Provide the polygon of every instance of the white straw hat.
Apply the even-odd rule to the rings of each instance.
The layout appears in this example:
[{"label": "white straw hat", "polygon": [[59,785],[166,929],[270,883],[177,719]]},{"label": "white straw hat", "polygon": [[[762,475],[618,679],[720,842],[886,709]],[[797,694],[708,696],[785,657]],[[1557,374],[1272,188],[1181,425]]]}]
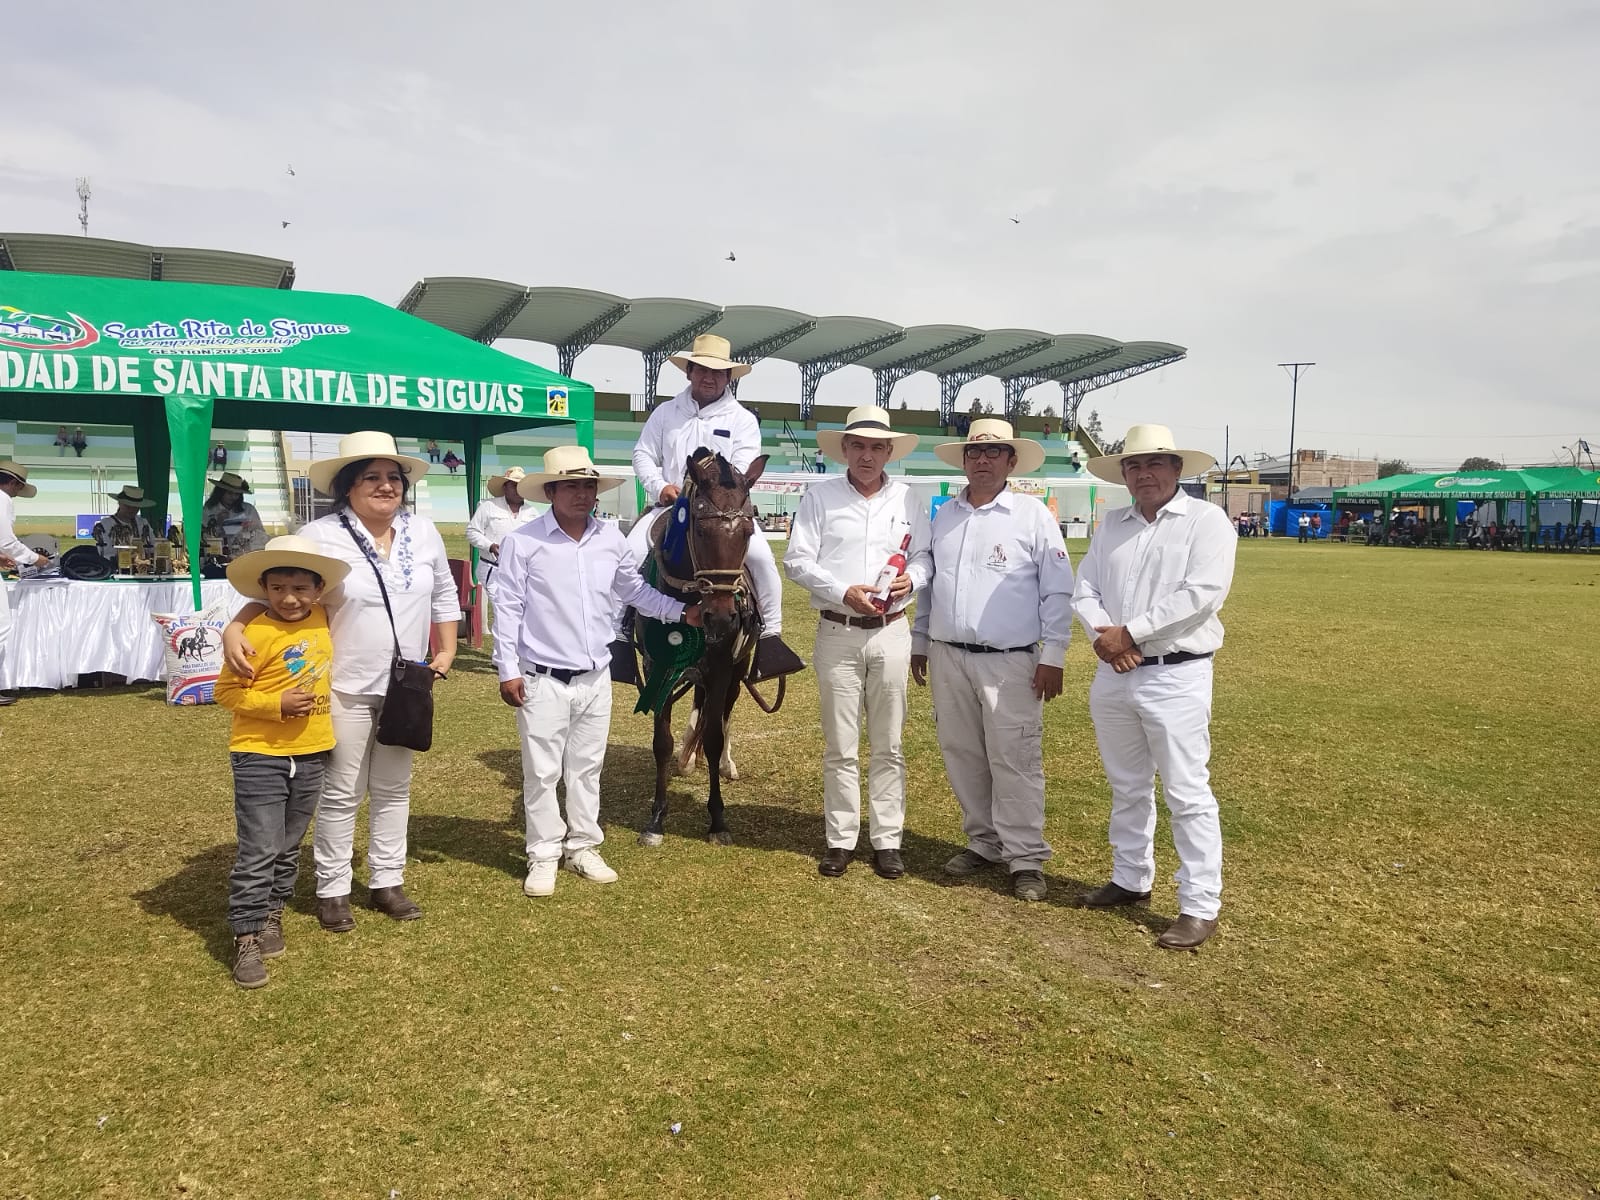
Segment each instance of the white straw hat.
[{"label": "white straw hat", "polygon": [[27,468],[10,460],[0,460],[0,473],[8,474],[22,481],[24,485],[19,491],[18,495],[23,498],[31,498],[37,495],[37,487],[26,482],[28,473]]},{"label": "white straw hat", "polygon": [[266,570],[276,567],[301,569],[321,575],[325,589],[330,589],[343,581],[350,569],[350,564],[321,552],[317,542],[299,535],[285,535],[271,539],[263,549],[242,555],[227,565],[226,575],[234,590],[244,596],[258,600],[265,599],[266,592],[259,579]]},{"label": "white straw hat", "polygon": [[1010,444],[1016,454],[1017,462],[1011,473],[1018,475],[1028,474],[1038,469],[1045,460],[1045,449],[1037,441],[1016,436],[1011,424],[1003,419],[985,417],[972,420],[966,439],[945,442],[935,447],[935,454],[943,461],[958,468],[962,467],[965,447],[969,445],[981,445],[1001,442]]},{"label": "white straw hat", "polygon": [[418,478],[428,472],[429,464],[424,460],[399,453],[392,434],[378,431],[361,431],[345,435],[340,439],[338,455],[313,462],[306,472],[315,489],[330,496],[332,480],[343,467],[351,463],[371,459],[385,459],[395,461],[410,482],[414,483]]},{"label": "white straw hat", "polygon": [[154,507],[154,501],[147,499],[142,488],[132,485],[124,485],[118,492],[106,494],[112,499],[134,508],[141,509]]},{"label": "white straw hat", "polygon": [[489,496],[501,497],[503,487],[506,482],[520,482],[527,474],[521,466],[513,466],[506,469],[503,473],[491,476],[484,485]]},{"label": "white straw hat", "polygon": [[555,446],[543,455],[544,472],[525,475],[518,483],[519,494],[525,499],[545,501],[544,488],[546,484],[576,479],[593,479],[602,493],[619,486],[626,481],[621,477],[600,475],[585,447],[575,445]]},{"label": "white straw hat", "polygon": [[870,440],[885,440],[892,444],[888,461],[896,461],[914,451],[919,439],[917,434],[891,430],[890,415],[885,409],[873,406],[860,406],[848,412],[844,428],[839,430],[817,430],[816,437],[818,446],[828,458],[844,464],[843,439],[847,434]]},{"label": "white straw hat", "polygon": [[669,358],[671,363],[687,373],[690,363],[696,363],[715,370],[729,370],[731,380],[741,379],[753,369],[751,365],[736,362],[731,359],[731,343],[725,338],[712,334],[702,334],[695,338],[692,348]]},{"label": "white straw hat", "polygon": [[1198,475],[1216,464],[1215,457],[1203,451],[1177,448],[1171,430],[1162,424],[1139,424],[1129,428],[1121,452],[1089,459],[1085,466],[1089,472],[1109,482],[1123,484],[1122,461],[1129,457],[1163,453],[1179,456],[1183,460],[1179,472],[1180,477]]}]

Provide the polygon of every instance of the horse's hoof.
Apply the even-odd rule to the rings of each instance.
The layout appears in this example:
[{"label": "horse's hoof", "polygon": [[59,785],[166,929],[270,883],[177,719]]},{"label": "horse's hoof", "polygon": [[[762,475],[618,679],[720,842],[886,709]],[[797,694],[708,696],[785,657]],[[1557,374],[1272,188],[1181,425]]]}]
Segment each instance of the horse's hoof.
[{"label": "horse's hoof", "polygon": [[638,845],[649,847],[658,847],[662,845],[664,839],[662,834],[646,831],[639,834],[637,839]]},{"label": "horse's hoof", "polygon": [[675,761],[674,768],[674,774],[681,777],[690,775],[694,773],[696,764],[695,760],[692,758],[686,762],[681,759]]},{"label": "horse's hoof", "polygon": [[707,836],[707,840],[710,844],[724,846],[732,845],[734,840],[730,832],[726,830],[710,831]]},{"label": "horse's hoof", "polygon": [[739,773],[736,765],[731,758],[725,758],[721,768],[721,775],[724,780],[730,782],[736,782],[739,778]]}]

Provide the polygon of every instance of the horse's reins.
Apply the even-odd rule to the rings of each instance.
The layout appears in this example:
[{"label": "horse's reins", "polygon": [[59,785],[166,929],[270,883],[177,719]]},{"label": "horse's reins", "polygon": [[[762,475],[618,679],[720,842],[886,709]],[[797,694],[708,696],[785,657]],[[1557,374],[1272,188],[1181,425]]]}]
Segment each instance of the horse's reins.
[{"label": "horse's reins", "polygon": [[[719,594],[740,595],[744,590],[745,568],[725,569],[703,568],[698,566],[695,537],[691,529],[686,540],[692,577],[683,580],[671,574],[662,551],[663,538],[655,548],[659,576],[662,582],[675,591],[705,596]],[[732,533],[737,522],[750,522],[748,533],[753,533],[753,508],[748,501],[739,509],[713,509],[696,515],[694,501],[698,490],[691,475],[684,492],[691,526],[698,524],[697,515],[708,521],[723,521]]]}]

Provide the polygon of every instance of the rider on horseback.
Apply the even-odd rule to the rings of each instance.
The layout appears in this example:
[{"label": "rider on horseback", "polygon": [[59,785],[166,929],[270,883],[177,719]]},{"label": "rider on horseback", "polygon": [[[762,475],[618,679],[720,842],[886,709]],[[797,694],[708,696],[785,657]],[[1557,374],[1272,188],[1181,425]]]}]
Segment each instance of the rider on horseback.
[{"label": "rider on horseback", "polygon": [[[760,428],[755,416],[738,403],[729,385],[749,372],[752,367],[730,360],[731,347],[726,339],[710,334],[697,336],[692,349],[669,359],[687,374],[690,385],[669,401],[658,405],[645,423],[632,459],[636,477],[655,507],[642,514],[627,537],[637,562],[644,564],[652,554],[652,532],[662,509],[671,507],[679,498],[684,467],[690,455],[702,446],[722,455],[736,471],[744,472],[760,452]],[[758,533],[750,539],[746,560],[760,610],[762,635],[758,643],[751,678],[758,681],[802,670],[805,664],[781,639],[783,585],[768,542]],[[616,653],[624,679],[632,662],[632,650],[619,646]],[[629,635],[626,621],[619,636],[625,643]]]}]

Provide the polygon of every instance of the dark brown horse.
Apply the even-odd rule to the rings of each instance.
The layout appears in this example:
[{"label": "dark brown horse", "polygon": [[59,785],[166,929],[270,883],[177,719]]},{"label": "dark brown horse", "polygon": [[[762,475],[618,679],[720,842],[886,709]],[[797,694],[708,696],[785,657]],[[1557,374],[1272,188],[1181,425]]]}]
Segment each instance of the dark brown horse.
[{"label": "dark brown horse", "polygon": [[[688,460],[685,487],[687,518],[683,549],[673,562],[665,561],[660,540],[673,516],[671,508],[659,516],[653,536],[657,588],[702,608],[705,649],[702,658],[688,669],[655,718],[653,748],[658,769],[651,816],[638,841],[647,846],[661,845],[667,809],[667,784],[676,753],[671,721],[674,704],[692,689],[696,716],[685,734],[681,761],[690,763],[699,745],[710,769],[708,841],[728,845],[732,839],[725,822],[719,766],[724,760],[729,720],[748,672],[759,634],[758,612],[751,581],[744,564],[750,538],[756,536],[755,513],[749,492],[764,470],[768,456],[757,457],[741,475],[719,454],[701,447]],[[635,644],[645,647],[643,618],[636,620]],[[644,676],[649,677],[652,662],[644,653]]]}]

